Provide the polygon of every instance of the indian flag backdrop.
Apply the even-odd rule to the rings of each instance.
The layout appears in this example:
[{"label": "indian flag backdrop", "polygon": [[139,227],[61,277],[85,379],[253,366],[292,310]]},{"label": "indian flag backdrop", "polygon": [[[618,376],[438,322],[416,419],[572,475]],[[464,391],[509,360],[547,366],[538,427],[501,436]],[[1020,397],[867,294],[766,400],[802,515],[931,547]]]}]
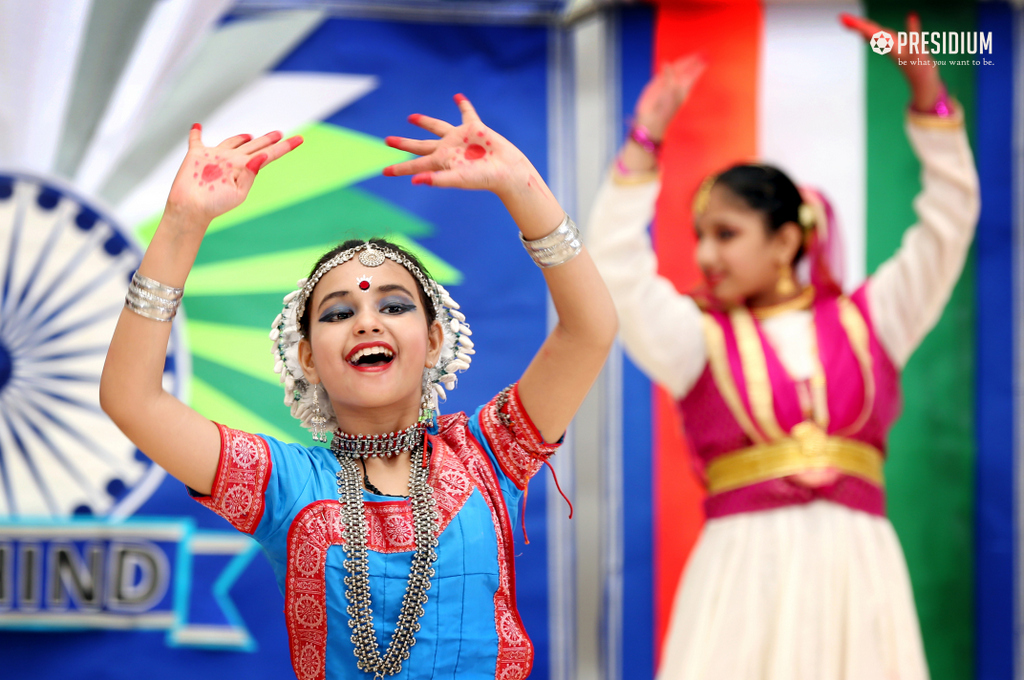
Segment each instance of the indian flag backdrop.
[{"label": "indian flag backdrop", "polygon": [[[943,316],[904,369],[904,414],[892,433],[887,476],[889,512],[906,553],[933,678],[1012,678],[1014,646],[1014,554],[1013,169],[1014,23],[1020,16],[1006,3],[953,2],[920,6],[890,2],[840,3],[666,2],[651,17],[640,11],[625,12],[621,23],[623,115],[627,119],[639,88],[650,74],[629,51],[648,50],[654,68],[691,52],[703,52],[710,65],[667,134],[662,160],[664,186],[652,230],[662,272],[683,292],[698,282],[689,202],[703,177],[733,163],[758,159],[781,166],[799,183],[818,187],[835,203],[845,245],[845,287],[851,291],[898,248],[904,230],[916,221],[911,202],[920,188],[919,167],[902,130],[909,91],[891,58],[873,53],[859,36],[842,28],[837,18],[842,11],[867,16],[899,31],[909,10],[918,9],[926,31],[992,31],[994,47],[987,64],[941,67],[944,82],[963,106],[982,181],[983,210],[975,250]],[[627,424],[649,418],[652,447],[650,482],[626,479],[627,520],[646,521],[642,507],[650,491],[653,560],[627,554],[627,569],[653,570],[651,591],[635,586],[634,596],[652,597],[652,659],[634,647],[623,668],[656,666],[679,578],[702,524],[701,491],[692,473],[675,406],[665,393],[653,387],[650,398],[625,399]],[[644,380],[627,366],[624,382],[628,393],[641,398]],[[626,455],[644,445],[644,436],[626,444]]]}]

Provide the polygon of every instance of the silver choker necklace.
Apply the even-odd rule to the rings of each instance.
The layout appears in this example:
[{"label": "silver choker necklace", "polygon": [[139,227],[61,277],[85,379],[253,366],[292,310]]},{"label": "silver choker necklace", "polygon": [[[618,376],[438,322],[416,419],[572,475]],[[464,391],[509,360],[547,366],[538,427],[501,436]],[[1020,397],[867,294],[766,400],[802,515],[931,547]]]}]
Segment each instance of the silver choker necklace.
[{"label": "silver choker necklace", "polygon": [[352,435],[336,429],[331,445],[331,449],[337,456],[352,459],[361,458],[365,459],[380,457],[389,458],[394,457],[407,450],[412,451],[422,446],[425,423],[418,422],[400,431],[379,435]]}]

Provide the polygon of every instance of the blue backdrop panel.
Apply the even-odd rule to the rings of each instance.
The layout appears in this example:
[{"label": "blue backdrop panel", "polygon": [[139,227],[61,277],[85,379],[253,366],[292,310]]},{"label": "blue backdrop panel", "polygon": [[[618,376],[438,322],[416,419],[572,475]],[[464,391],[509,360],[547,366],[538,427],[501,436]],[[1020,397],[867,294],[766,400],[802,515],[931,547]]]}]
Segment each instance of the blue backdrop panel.
[{"label": "blue backdrop panel", "polygon": [[979,124],[976,132],[978,173],[983,190],[981,214],[976,235],[977,263],[977,321],[976,421],[977,432],[975,545],[977,680],[1010,680],[1014,675],[1014,611],[1016,599],[1014,583],[1014,311],[1014,148],[1006,142],[1014,137],[1014,12],[1008,3],[978,3],[978,30],[992,33],[994,63],[976,69]]},{"label": "blue backdrop panel", "polygon": [[[623,432],[624,570],[621,678],[651,678],[654,674],[654,590],[652,500],[652,450],[651,383],[626,356],[623,362]],[[651,7],[639,6],[622,9],[619,13],[619,42],[621,53],[620,89],[622,106],[621,120],[628,121],[632,115],[632,107],[652,73],[654,12]]]},{"label": "blue backdrop panel", "polygon": [[[167,595],[168,609],[190,623],[232,626],[238,636],[234,650],[194,648],[179,630],[88,630],[72,632],[0,632],[1,677],[148,678],[213,677],[292,678],[282,610],[283,600],[266,560],[236,540],[228,524],[188,499],[180,483],[168,477],[134,516],[132,521],[157,520],[173,524],[180,539],[172,566],[174,574]],[[451,96],[461,91],[473,100],[484,122],[519,146],[545,176],[547,148],[547,28],[422,24],[333,19],[322,24],[279,65],[278,70],[372,75],[378,79],[378,88],[327,121],[381,138],[387,135],[427,136],[405,121],[409,113],[420,112],[454,121],[458,113]],[[471,412],[520,376],[546,335],[546,302],[543,278],[519,245],[514,223],[494,195],[411,186],[408,179],[380,178],[367,180],[357,186],[421,218],[432,227],[432,235],[416,240],[462,273],[464,284],[449,287],[472,323],[477,353],[471,370],[442,410]],[[545,485],[539,481],[532,485],[526,518],[531,544],[517,546],[517,595],[526,628],[536,646],[534,678],[547,678],[548,655],[545,511]],[[339,239],[344,235],[345,215],[338,215]]]}]

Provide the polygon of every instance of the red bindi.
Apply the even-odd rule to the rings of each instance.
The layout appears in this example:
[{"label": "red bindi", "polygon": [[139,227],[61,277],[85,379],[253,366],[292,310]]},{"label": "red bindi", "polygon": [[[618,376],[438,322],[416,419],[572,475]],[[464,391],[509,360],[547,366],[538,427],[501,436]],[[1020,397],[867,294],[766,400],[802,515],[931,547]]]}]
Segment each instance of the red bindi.
[{"label": "red bindi", "polygon": [[359,288],[364,291],[369,289],[370,285],[369,281],[364,280],[359,282]]},{"label": "red bindi", "polygon": [[468,160],[476,160],[486,155],[486,151],[484,147],[478,144],[472,144],[465,149],[465,158]]}]

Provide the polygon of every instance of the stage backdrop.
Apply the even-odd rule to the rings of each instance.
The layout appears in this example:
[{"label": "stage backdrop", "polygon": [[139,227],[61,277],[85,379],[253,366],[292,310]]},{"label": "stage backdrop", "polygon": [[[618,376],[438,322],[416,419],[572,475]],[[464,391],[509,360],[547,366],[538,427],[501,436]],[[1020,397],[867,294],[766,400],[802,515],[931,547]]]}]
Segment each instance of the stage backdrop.
[{"label": "stage backdrop", "polygon": [[[942,57],[941,75],[964,109],[982,183],[982,209],[975,249],[942,319],[912,358],[903,374],[904,411],[893,433],[886,471],[889,511],[907,556],[931,672],[933,678],[1012,678],[1014,666],[1015,555],[1014,340],[1018,322],[1014,255],[1020,221],[1020,157],[1014,154],[1014,97],[1020,97],[1020,11],[1003,2],[886,3],[680,2],[665,0],[651,23],[652,69],[688,53],[702,52],[710,64],[666,138],[662,159],[664,182],[674,190],[662,192],[652,229],[662,272],[683,292],[698,283],[689,205],[702,178],[735,162],[759,159],[781,166],[799,183],[820,187],[836,206],[846,250],[846,288],[851,291],[897,249],[904,230],[916,221],[911,201],[920,188],[919,168],[902,131],[909,90],[889,57],[875,53],[837,22],[840,11],[863,15],[900,31],[911,8],[919,10],[925,31],[992,32],[992,53]],[[627,516],[646,522],[647,489],[652,488],[653,592],[652,660],[634,646],[626,652],[621,678],[633,667],[656,666],[679,577],[702,524],[701,493],[692,474],[675,407],[659,388],[642,398],[646,380],[627,367],[624,421],[634,428],[647,419],[653,444],[650,482],[626,477]],[[644,19],[631,11],[622,22],[624,118],[628,117],[645,75],[626,50],[644,48]],[[644,573],[647,556],[627,554],[626,569]],[[624,443],[625,458],[647,451],[648,442]],[[623,634],[638,643],[645,633],[635,628]],[[967,58],[971,65],[947,63]],[[645,594],[642,580],[634,595]]]},{"label": "stage backdrop", "polygon": [[[202,123],[208,145],[237,132],[302,134],[306,144],[262,172],[246,204],[212,223],[189,279],[166,363],[165,385],[206,416],[236,428],[296,441],[310,441],[285,408],[267,333],[286,295],[322,253],[344,239],[384,234],[413,249],[458,301],[473,325],[477,359],[443,409],[472,411],[520,376],[545,336],[548,312],[542,276],[520,247],[516,227],[494,195],[411,186],[408,179],[380,177],[382,168],[407,156],[383,145],[384,135],[421,135],[405,118],[415,112],[455,120],[454,93],[470,96],[484,121],[516,144],[547,174],[547,27],[488,25],[485,12],[473,23],[409,23],[331,18],[319,11],[229,13],[229,2],[140,2],[119,10],[120,3],[83,1],[0,8],[1,71],[20,75],[4,82],[0,115],[0,595],[0,675],[12,678],[291,677],[281,595],[259,547],[189,499],[184,489],[127,442],[98,409],[97,388],[103,357],[130,277],[155,226],[193,121]],[[545,483],[533,484],[526,520],[531,544],[517,546],[519,607],[536,648],[534,678],[548,676]]]}]

